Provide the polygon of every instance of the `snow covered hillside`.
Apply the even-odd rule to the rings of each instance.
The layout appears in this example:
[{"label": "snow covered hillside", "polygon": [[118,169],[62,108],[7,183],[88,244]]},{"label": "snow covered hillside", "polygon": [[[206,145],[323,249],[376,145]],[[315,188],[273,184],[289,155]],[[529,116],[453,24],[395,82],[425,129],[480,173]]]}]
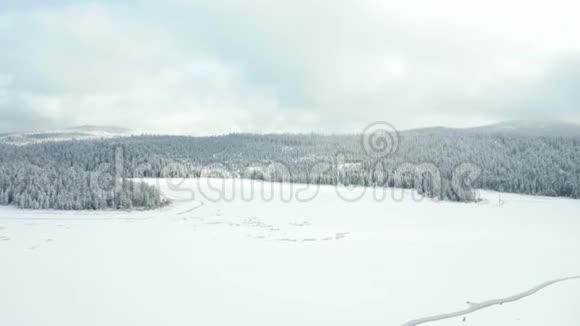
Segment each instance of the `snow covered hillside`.
[{"label": "snow covered hillside", "polygon": [[102,139],[121,137],[126,137],[139,134],[139,132],[124,128],[116,127],[96,126],[84,125],[86,126],[81,126],[58,130],[45,131],[21,133],[10,133],[0,134],[0,143],[16,145],[25,145],[39,143],[60,141],[77,140]]},{"label": "snow covered hillside", "polygon": [[[369,188],[358,188],[351,192],[330,186],[274,185],[247,180],[147,180],[160,186],[165,196],[174,200],[172,205],[153,211],[128,211],[72,212],[20,210],[12,207],[0,207],[0,324],[13,326],[142,325],[292,325],[355,325],[410,326],[425,317],[442,315],[475,307],[493,299],[505,298],[532,290],[546,282],[580,274],[580,218],[580,200],[501,194],[482,191],[481,196],[488,200],[478,204],[420,201],[410,191],[388,190],[383,200]],[[467,325],[482,326],[543,326],[547,325],[576,326],[580,324],[580,280],[571,279],[550,285],[513,302],[499,300],[496,305],[468,314],[423,324],[437,326]]]}]

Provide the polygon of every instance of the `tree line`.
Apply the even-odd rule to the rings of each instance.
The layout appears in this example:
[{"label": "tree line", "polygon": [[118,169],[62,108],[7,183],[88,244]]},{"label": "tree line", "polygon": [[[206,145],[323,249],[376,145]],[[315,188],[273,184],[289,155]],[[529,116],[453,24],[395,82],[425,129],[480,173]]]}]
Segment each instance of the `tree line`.
[{"label": "tree line", "polygon": [[535,137],[495,134],[480,134],[459,130],[431,129],[400,133],[398,151],[381,159],[372,158],[362,149],[359,135],[318,135],[312,134],[292,135],[280,134],[270,135],[238,134],[210,137],[165,136],[149,135],[123,138],[45,143],[22,146],[0,145],[0,204],[32,208],[90,209],[144,207],[151,208],[164,204],[159,191],[153,187],[129,179],[147,177],[154,178],[215,176],[220,177],[239,177],[278,181],[335,185],[339,184],[384,187],[412,188],[430,197],[454,201],[477,201],[473,188],[525,194],[580,198],[580,140],[575,138],[547,137]]}]

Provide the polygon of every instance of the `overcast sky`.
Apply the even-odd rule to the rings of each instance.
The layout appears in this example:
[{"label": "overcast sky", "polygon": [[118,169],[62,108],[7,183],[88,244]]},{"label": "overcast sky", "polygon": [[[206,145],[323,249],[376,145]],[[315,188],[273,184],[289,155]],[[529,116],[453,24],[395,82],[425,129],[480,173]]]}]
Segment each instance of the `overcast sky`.
[{"label": "overcast sky", "polygon": [[394,1],[372,0],[335,1],[317,0],[211,0],[79,1],[52,0],[1,0],[0,6],[0,132],[51,129],[84,124],[112,125],[150,131],[193,134],[215,134],[233,132],[357,132],[371,121],[388,121],[400,129],[438,125],[461,127],[485,124],[504,120],[545,119],[580,122],[580,4],[577,0],[515,1],[416,0]]}]

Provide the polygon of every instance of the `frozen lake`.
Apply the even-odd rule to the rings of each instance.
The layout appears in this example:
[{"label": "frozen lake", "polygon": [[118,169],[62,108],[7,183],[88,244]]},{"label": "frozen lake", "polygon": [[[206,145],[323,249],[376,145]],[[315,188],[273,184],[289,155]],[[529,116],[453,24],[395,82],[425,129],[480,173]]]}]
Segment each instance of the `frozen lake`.
[{"label": "frozen lake", "polygon": [[[580,200],[501,194],[481,191],[484,202],[477,204],[419,201],[410,192],[388,191],[383,200],[370,189],[359,188],[350,193],[330,186],[308,189],[303,185],[270,185],[250,181],[201,179],[184,181],[160,182],[164,194],[175,201],[172,205],[155,211],[133,212],[77,212],[29,211],[0,206],[0,324],[13,326],[148,325],[373,325],[396,326],[420,318],[468,309],[467,301],[478,303],[521,293],[549,281],[580,274]],[[426,323],[433,326],[467,325],[580,326],[580,280],[570,280],[554,284],[518,301],[494,306],[454,318]]]}]

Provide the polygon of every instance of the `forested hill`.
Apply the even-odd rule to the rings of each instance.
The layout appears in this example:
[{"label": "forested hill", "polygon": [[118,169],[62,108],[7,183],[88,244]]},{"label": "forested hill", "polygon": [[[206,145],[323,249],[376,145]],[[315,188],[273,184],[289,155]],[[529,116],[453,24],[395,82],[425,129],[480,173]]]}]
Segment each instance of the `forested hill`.
[{"label": "forested hill", "polygon": [[466,129],[464,131],[479,133],[493,134],[514,135],[536,137],[553,137],[580,138],[580,125],[568,122],[546,121],[509,121],[496,124]]},{"label": "forested hill", "polygon": [[125,137],[139,133],[130,129],[110,126],[99,126],[85,125],[58,130],[53,130],[36,132],[12,133],[0,133],[0,143],[16,145],[27,145],[37,143],[54,142],[70,140],[83,140]]},{"label": "forested hill", "polygon": [[[124,178],[155,177],[197,177],[201,176],[257,178],[264,180],[327,184],[350,184],[383,187],[415,188],[426,196],[455,201],[473,201],[477,199],[471,189],[478,188],[526,194],[580,198],[580,138],[572,137],[517,135],[513,133],[434,128],[399,133],[397,152],[378,158],[369,155],[361,144],[361,137],[357,135],[263,135],[241,134],[213,137],[162,136],[135,136],[122,138],[42,143],[20,146],[0,144],[0,204],[14,204],[22,207],[41,208],[88,209],[141,207],[156,207],[162,203],[157,190],[130,181]],[[99,177],[97,182],[106,183],[110,187],[95,187],[95,171],[104,171],[110,174],[109,178]]]}]

